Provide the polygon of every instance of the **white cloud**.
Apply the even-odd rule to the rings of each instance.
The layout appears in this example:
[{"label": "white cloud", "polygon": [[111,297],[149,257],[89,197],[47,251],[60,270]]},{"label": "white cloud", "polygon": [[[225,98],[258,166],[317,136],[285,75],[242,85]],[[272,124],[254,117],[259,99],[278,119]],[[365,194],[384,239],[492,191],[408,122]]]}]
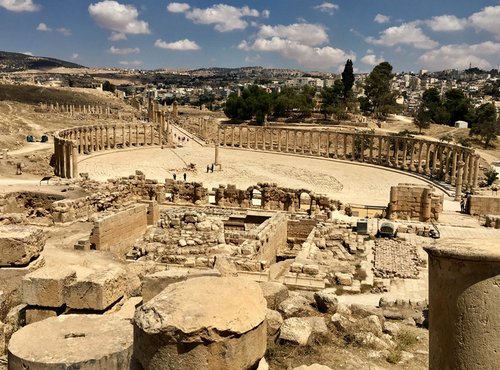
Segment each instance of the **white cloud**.
[{"label": "white cloud", "polygon": [[118,32],[114,32],[114,30],[108,38],[108,40],[112,41],[116,41],[127,40],[127,38],[126,34]]},{"label": "white cloud", "polygon": [[467,25],[467,19],[459,18],[453,15],[442,15],[433,17],[429,20],[424,22],[434,31],[456,31],[463,30]]},{"label": "white cloud", "polygon": [[10,11],[17,12],[34,12],[40,10],[40,5],[36,4],[31,0],[0,0],[0,7],[2,7]]},{"label": "white cloud", "polygon": [[176,13],[183,13],[189,10],[190,9],[190,5],[186,3],[180,3],[174,2],[169,4],[168,3],[167,9],[169,12]]},{"label": "white cloud", "polygon": [[384,24],[390,22],[390,17],[382,14],[377,14],[374,18],[374,22],[381,24]]},{"label": "white cloud", "polygon": [[484,8],[479,12],[472,14],[468,19],[470,24],[476,29],[481,30],[487,31],[495,35],[497,39],[500,39],[500,6],[489,6]]},{"label": "white cloud", "polygon": [[46,25],[46,24],[42,22],[41,24],[40,22],[36,29],[37,31],[44,32],[48,32],[52,31],[52,29]]},{"label": "white cloud", "polygon": [[79,54],[77,53],[73,53],[71,57],[71,59],[73,59],[74,60],[79,58]]},{"label": "white cloud", "polygon": [[244,41],[237,47],[241,50],[263,52],[276,52],[288,59],[294,60],[301,65],[310,68],[318,68],[325,69],[334,67],[338,67],[348,59],[355,59],[355,55],[349,54],[340,49],[328,46],[322,47],[313,47],[299,42],[278,37],[273,37],[269,39],[257,38],[252,44]]},{"label": "white cloud", "polygon": [[113,46],[112,45],[108,51],[112,54],[119,55],[135,54],[140,53],[140,49],[138,48],[117,48]]},{"label": "white cloud", "polygon": [[256,55],[249,55],[245,57],[245,62],[253,64],[253,63],[257,63],[261,60],[261,56],[258,54],[254,54]]},{"label": "white cloud", "polygon": [[131,61],[119,61],[119,64],[125,66],[129,67],[132,66],[138,66],[142,64],[142,61],[138,60],[135,60]]},{"label": "white cloud", "polygon": [[71,30],[68,29],[64,27],[61,27],[56,30],[56,31],[64,35],[65,36],[71,36],[72,34]]},{"label": "white cloud", "polygon": [[23,54],[30,56],[33,56],[33,53],[28,51],[26,51],[24,52],[20,53]]},{"label": "white cloud", "polygon": [[179,40],[174,42],[166,42],[160,39],[159,39],[155,42],[154,46],[158,48],[174,50],[181,51],[188,51],[199,50],[200,46],[195,42],[188,39]]},{"label": "white cloud", "polygon": [[148,23],[138,19],[139,14],[137,9],[132,5],[124,5],[112,0],[106,0],[94,4],[90,4],[88,8],[89,13],[94,19],[100,27],[112,30],[112,31],[123,34],[149,34],[150,32]]},{"label": "white cloud", "polygon": [[500,53],[500,43],[488,41],[483,43],[468,45],[470,44],[458,44],[444,45],[435,50],[429,51],[420,56],[419,61],[423,67],[433,70],[439,70],[452,68],[461,69],[468,68],[471,63],[473,66],[484,69],[489,69],[498,62],[497,58]]},{"label": "white cloud", "polygon": [[181,12],[185,13],[186,18],[197,24],[201,24],[214,25],[215,30],[222,32],[226,32],[234,30],[243,30],[248,26],[248,22],[243,17],[259,17],[260,12],[247,6],[239,8],[230,5],[222,4],[216,4],[211,7],[202,9],[200,8],[187,8],[186,10],[182,11],[181,3],[172,3],[169,5],[176,4],[174,7],[175,12]]},{"label": "white cloud", "polygon": [[385,59],[382,57],[377,57],[376,55],[372,54],[367,54],[360,59],[360,61],[368,65],[374,66],[379,64],[383,62]]},{"label": "white cloud", "polygon": [[265,25],[261,26],[257,36],[259,38],[265,38],[278,37],[311,46],[316,46],[328,42],[328,35],[324,27],[320,25],[305,23],[295,23],[297,24],[285,25],[279,25],[273,26]]},{"label": "white cloud", "polygon": [[419,49],[431,49],[437,47],[439,44],[424,34],[421,28],[417,26],[417,22],[410,23],[404,23],[399,26],[390,27],[381,32],[378,39],[369,36],[366,41],[373,44],[387,46],[394,46],[400,44],[407,44]]},{"label": "white cloud", "polygon": [[263,10],[261,13],[262,17],[267,19],[268,18],[270,17],[270,11],[267,9]]},{"label": "white cloud", "polygon": [[315,9],[328,14],[333,15],[335,11],[339,9],[339,5],[335,4],[329,2],[325,2],[321,4],[313,7]]}]

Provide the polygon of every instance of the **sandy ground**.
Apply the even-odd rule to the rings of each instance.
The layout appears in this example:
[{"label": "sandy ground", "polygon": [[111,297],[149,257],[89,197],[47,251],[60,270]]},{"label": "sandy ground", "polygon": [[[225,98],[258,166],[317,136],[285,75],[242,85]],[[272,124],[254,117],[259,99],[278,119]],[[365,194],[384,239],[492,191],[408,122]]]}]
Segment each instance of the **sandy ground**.
[{"label": "sandy ground", "polygon": [[[242,190],[261,182],[271,182],[283,187],[298,189],[304,188],[349,203],[386,206],[389,200],[390,187],[402,183],[410,183],[425,184],[425,181],[403,173],[348,162],[293,155],[289,155],[228,148],[220,148],[219,153],[219,161],[222,165],[222,170],[211,173],[206,172],[206,166],[214,161],[214,147],[200,147],[191,140],[185,146],[174,149],[162,149],[158,148],[123,150],[100,153],[80,158],[79,173],[89,173],[90,177],[100,181],[133,174],[135,170],[141,170],[149,178],[162,181],[166,178],[171,178],[175,172],[179,180],[186,171],[188,181],[202,182],[207,188],[217,187],[221,184],[233,184]],[[193,172],[185,170],[190,163],[195,163],[197,171]]]}]

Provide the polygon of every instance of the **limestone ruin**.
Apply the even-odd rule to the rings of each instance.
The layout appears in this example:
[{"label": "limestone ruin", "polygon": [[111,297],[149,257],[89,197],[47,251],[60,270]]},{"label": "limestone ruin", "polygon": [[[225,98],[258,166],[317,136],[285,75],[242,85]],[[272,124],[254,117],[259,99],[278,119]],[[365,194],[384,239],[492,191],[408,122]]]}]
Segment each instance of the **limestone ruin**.
[{"label": "limestone ruin", "polygon": [[[28,188],[4,189],[0,192],[0,354],[7,369],[228,369],[235,370],[364,368],[365,363],[378,368],[444,369],[449,368],[491,368],[499,361],[497,346],[498,260],[494,247],[500,225],[499,198],[483,194],[467,194],[467,214],[450,211],[466,191],[477,191],[480,175],[479,155],[470,148],[434,141],[346,129],[228,126],[203,113],[203,117],[180,113],[181,106],[163,107],[150,100],[145,104],[130,102],[137,112],[129,118],[108,105],[40,104],[40,114],[89,115],[98,121],[57,131],[54,135],[54,177]],[[324,161],[344,163],[361,177],[364,167],[398,174],[400,181],[385,189],[383,205],[349,203],[343,200],[341,191],[351,184],[329,179],[333,192],[327,194],[304,187],[287,186],[287,181],[256,182],[244,187],[233,184],[226,169],[224,153],[235,150],[256,152],[264,162],[269,154],[310,160],[311,178]],[[110,176],[107,181],[96,181],[91,173],[79,172],[84,160],[130,151],[129,156],[154,148],[160,149],[182,159],[183,165],[172,170],[168,162],[157,178],[147,178],[142,169],[128,168],[130,176]],[[204,175],[207,182],[189,180],[204,171],[181,157],[191,144],[216,151],[206,162],[218,165]],[[213,173],[229,176],[226,183],[207,185]],[[471,215],[481,215],[489,228],[483,228]],[[3,162],[7,163],[12,153],[2,151]]]}]

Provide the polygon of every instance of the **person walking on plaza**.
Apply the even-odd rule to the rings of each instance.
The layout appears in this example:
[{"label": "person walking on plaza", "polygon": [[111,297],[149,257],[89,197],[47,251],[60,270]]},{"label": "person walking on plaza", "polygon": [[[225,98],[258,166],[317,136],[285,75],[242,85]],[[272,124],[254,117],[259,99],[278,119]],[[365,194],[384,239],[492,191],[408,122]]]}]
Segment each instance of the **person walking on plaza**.
[{"label": "person walking on plaza", "polygon": [[187,178],[187,174],[185,172],[183,175],[184,180],[185,182]]}]

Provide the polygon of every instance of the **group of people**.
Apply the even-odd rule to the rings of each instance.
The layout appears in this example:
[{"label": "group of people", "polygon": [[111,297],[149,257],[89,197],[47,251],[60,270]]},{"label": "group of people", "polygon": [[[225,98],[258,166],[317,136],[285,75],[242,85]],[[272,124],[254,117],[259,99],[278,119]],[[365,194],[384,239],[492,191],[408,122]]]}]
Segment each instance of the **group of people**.
[{"label": "group of people", "polygon": [[[187,174],[185,173],[183,173],[183,178],[185,182],[187,179]],[[177,177],[177,174],[175,173],[173,173],[173,180],[175,181]]]},{"label": "group of people", "polygon": [[211,164],[207,165],[206,170],[207,173],[211,172],[212,174],[214,171],[214,163],[213,163],[210,165]]},{"label": "group of people", "polygon": [[468,201],[471,194],[468,190],[464,195],[462,195],[460,202],[461,213],[466,213],[467,211],[468,205]]},{"label": "group of people", "polygon": [[184,136],[181,137],[180,134],[178,137],[177,134],[174,133],[174,138],[177,138],[179,142],[180,141],[185,142],[183,141],[189,142],[189,138],[188,138]]}]

